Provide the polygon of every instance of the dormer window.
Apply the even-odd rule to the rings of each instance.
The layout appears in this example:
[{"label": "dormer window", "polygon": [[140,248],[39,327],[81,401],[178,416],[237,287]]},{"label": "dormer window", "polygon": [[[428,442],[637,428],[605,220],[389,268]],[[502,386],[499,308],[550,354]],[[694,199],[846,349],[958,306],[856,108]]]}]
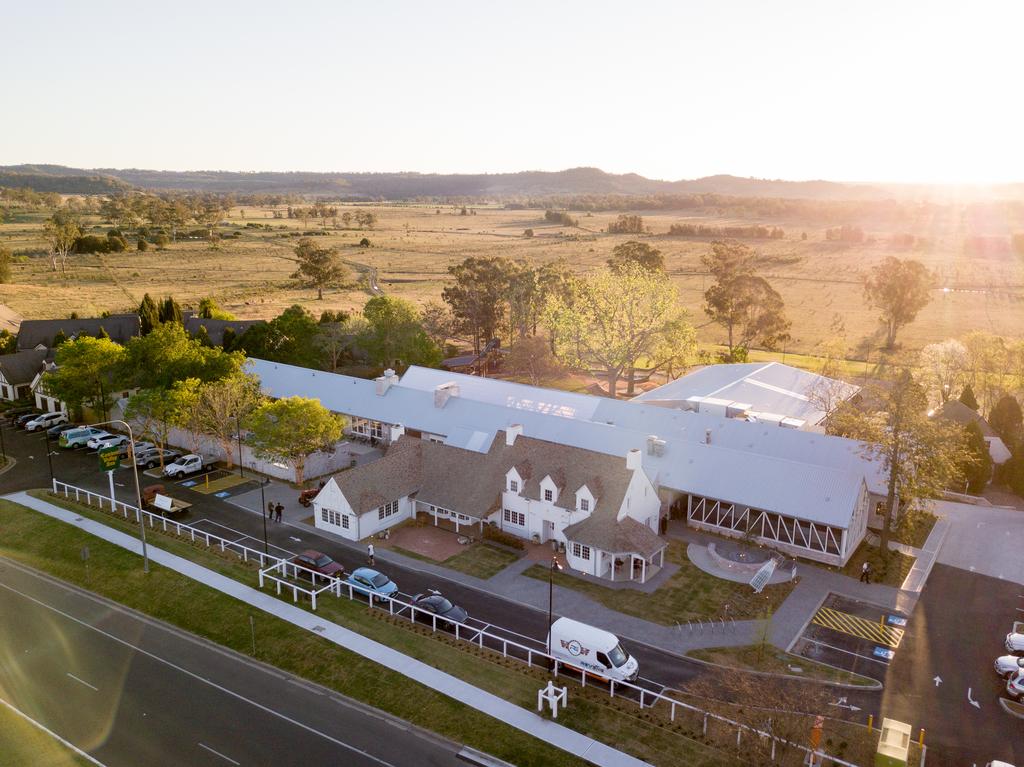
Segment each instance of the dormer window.
[{"label": "dormer window", "polygon": [[590,511],[590,500],[586,498],[581,498],[579,501],[579,508],[581,511],[588,512]]},{"label": "dormer window", "polygon": [[548,502],[553,502],[553,491],[550,489],[546,489],[543,491],[544,495],[544,500]]},{"label": "dormer window", "polygon": [[519,493],[519,485],[518,481],[514,479],[509,479],[509,491],[515,493]]}]

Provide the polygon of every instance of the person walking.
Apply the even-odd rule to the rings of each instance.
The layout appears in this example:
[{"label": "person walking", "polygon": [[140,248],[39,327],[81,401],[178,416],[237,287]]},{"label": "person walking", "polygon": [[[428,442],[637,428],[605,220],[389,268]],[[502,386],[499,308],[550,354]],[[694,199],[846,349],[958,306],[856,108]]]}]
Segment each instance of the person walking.
[{"label": "person walking", "polygon": [[275,510],[276,518],[276,522],[281,522],[284,508],[281,503],[277,503]]},{"label": "person walking", "polygon": [[375,555],[373,543],[369,543],[367,548],[368,560],[370,566],[375,566]]},{"label": "person walking", "polygon": [[266,515],[268,519],[273,520],[275,511],[274,507],[274,503],[269,500],[267,504]]},{"label": "person walking", "polygon": [[870,566],[868,562],[863,562],[860,578],[860,581],[866,583],[870,584]]}]

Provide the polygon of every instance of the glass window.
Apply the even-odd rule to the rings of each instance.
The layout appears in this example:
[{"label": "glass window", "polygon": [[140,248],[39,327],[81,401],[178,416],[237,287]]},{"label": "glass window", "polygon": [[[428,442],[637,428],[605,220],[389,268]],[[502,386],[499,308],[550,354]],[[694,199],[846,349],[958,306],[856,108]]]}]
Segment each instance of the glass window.
[{"label": "glass window", "polygon": [[549,489],[544,489],[544,501],[553,501],[553,491]]},{"label": "glass window", "polygon": [[514,480],[510,480],[509,484],[509,488],[511,492],[518,493],[519,488],[518,481]]},{"label": "glass window", "polygon": [[580,510],[585,511],[589,511],[589,506],[590,504],[589,499],[581,498],[580,501]]},{"label": "glass window", "polygon": [[628,661],[628,656],[622,648],[620,644],[618,644],[608,653],[613,666],[620,667]]}]

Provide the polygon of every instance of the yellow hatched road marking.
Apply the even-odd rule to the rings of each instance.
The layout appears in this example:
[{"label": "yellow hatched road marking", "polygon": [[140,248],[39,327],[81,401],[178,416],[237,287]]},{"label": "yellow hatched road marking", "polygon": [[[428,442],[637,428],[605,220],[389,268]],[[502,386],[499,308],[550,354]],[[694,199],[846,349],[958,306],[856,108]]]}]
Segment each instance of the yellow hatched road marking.
[{"label": "yellow hatched road marking", "polygon": [[840,632],[888,646],[894,649],[898,648],[904,635],[904,630],[900,628],[884,625],[880,622],[874,622],[861,617],[830,608],[821,607],[812,619],[812,623]]}]

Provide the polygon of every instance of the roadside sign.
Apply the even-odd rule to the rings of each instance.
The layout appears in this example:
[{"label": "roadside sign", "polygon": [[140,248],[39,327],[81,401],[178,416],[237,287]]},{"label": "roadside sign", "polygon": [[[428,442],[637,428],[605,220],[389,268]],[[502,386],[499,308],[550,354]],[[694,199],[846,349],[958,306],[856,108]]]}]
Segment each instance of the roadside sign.
[{"label": "roadside sign", "polygon": [[121,446],[111,446],[98,451],[100,471],[111,471],[120,467],[121,450]]}]

